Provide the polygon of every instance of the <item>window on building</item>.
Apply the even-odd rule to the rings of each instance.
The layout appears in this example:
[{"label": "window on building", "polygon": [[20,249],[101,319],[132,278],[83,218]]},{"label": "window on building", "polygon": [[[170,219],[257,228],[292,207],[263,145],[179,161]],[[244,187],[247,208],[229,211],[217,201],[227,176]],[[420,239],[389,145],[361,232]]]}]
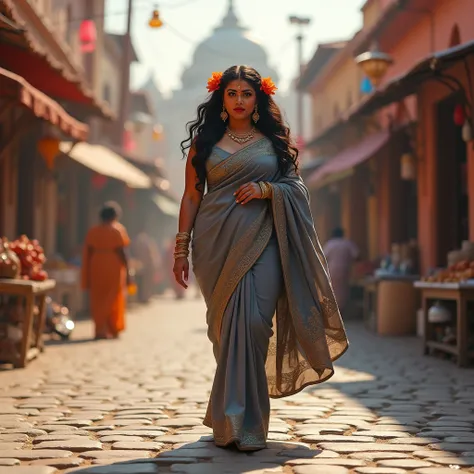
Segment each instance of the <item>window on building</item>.
[{"label": "window on building", "polygon": [[111,104],[111,89],[109,84],[104,84],[103,86],[103,90],[102,97],[107,103]]},{"label": "window on building", "polygon": [[450,38],[449,47],[453,47],[458,45],[461,44],[461,39],[459,27],[456,23],[452,28]]}]

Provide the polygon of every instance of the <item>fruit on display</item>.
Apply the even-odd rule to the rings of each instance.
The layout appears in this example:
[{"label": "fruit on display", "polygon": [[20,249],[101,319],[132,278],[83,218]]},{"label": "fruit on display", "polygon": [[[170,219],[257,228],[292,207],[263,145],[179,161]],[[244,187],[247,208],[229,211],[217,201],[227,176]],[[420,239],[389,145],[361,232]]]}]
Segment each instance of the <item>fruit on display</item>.
[{"label": "fruit on display", "polygon": [[47,279],[49,275],[43,270],[43,265],[46,261],[43,249],[37,240],[30,240],[26,235],[22,235],[20,238],[10,243],[10,249],[18,256],[21,266],[21,278],[25,280],[39,281],[43,281]]},{"label": "fruit on display", "polygon": [[474,279],[474,261],[464,260],[451,265],[446,269],[439,270],[433,275],[425,278],[422,280],[429,282],[455,283],[462,282],[467,280]]}]

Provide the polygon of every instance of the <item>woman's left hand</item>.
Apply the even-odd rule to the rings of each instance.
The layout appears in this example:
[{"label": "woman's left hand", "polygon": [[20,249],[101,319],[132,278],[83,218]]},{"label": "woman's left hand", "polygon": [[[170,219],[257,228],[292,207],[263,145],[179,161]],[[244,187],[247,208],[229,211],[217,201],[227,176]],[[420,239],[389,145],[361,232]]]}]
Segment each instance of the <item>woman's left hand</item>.
[{"label": "woman's left hand", "polygon": [[253,182],[242,184],[234,194],[236,197],[236,202],[243,205],[249,202],[254,199],[260,199],[262,196],[261,188],[257,183]]}]

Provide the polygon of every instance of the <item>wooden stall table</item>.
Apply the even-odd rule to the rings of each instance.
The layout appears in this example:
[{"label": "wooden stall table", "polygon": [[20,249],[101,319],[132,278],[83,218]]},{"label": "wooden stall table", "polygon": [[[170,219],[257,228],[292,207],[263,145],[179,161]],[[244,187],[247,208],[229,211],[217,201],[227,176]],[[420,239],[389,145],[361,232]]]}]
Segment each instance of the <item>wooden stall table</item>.
[{"label": "wooden stall table", "polygon": [[[45,324],[45,299],[48,292],[54,289],[56,282],[52,279],[40,282],[16,279],[0,279],[0,295],[17,296],[22,297],[25,303],[24,310],[24,318],[23,331],[19,355],[10,352],[2,351],[1,340],[0,343],[0,360],[5,363],[12,363],[14,367],[21,368],[25,367],[30,360],[36,357],[43,348],[43,341],[42,336]],[[39,308],[39,312],[35,319],[34,311],[36,301]]]},{"label": "wooden stall table", "polygon": [[[470,302],[474,304],[474,283],[437,283],[417,281],[414,285],[421,293],[423,316],[424,314],[424,353],[429,355],[430,349],[436,349],[456,356],[459,367],[467,366],[470,359],[474,359],[474,350],[469,350],[468,345],[468,327],[467,306]],[[432,328],[428,320],[428,310],[432,303],[443,300],[455,301],[456,305],[456,344],[449,344],[433,340],[432,337],[433,333]]]},{"label": "wooden stall table", "polygon": [[413,287],[413,282],[420,278],[419,276],[407,275],[395,275],[386,274],[366,278],[363,280],[364,292],[364,323],[367,329],[380,335],[393,336],[397,336],[415,334],[416,330],[416,313],[418,306],[418,296],[416,291]]}]

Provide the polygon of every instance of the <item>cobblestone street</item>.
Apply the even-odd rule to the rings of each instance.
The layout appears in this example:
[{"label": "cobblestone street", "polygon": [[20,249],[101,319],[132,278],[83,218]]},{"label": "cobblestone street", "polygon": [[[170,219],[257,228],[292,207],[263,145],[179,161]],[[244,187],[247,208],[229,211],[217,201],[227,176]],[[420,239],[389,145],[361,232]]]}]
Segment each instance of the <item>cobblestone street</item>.
[{"label": "cobblestone street", "polygon": [[0,474],[46,474],[69,472],[89,474],[146,474],[153,473],[230,474],[235,473],[356,474],[447,474],[455,472],[474,472],[474,370],[459,370],[455,365],[435,358],[423,357],[418,340],[409,338],[389,339],[370,336],[356,323],[347,324],[352,348],[338,361],[336,374],[330,382],[289,398],[273,401],[269,449],[250,454],[214,447],[209,430],[201,425],[212,380],[214,365],[211,348],[206,335],[204,306],[201,300],[176,301],[162,297],[147,308],[136,308],[128,315],[128,329],[119,341],[91,341],[92,326],[88,321],[79,323],[72,342],[49,344],[44,353],[24,370],[6,370],[0,373]]}]

